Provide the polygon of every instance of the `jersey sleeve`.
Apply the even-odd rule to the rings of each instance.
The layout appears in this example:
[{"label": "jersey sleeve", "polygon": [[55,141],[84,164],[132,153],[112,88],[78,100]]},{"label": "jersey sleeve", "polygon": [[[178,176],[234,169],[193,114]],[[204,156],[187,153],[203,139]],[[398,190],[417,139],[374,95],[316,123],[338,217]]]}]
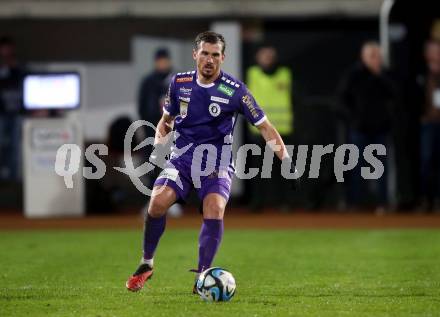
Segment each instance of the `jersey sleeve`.
[{"label": "jersey sleeve", "polygon": [[266,120],[266,116],[264,112],[257,103],[247,87],[243,87],[243,89],[240,89],[240,94],[238,95],[239,99],[239,112],[243,114],[246,118],[248,122],[249,122],[255,126],[258,126]]},{"label": "jersey sleeve", "polygon": [[175,116],[179,113],[179,109],[178,104],[176,99],[175,86],[175,76],[173,76],[169,85],[165,99],[163,108],[163,112],[166,114],[174,117]]}]

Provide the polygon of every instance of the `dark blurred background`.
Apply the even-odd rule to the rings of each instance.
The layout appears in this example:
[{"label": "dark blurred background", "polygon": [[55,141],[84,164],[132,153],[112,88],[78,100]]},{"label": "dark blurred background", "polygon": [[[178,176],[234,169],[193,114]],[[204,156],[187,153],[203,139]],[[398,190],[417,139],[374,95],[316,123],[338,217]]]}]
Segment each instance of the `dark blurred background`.
[{"label": "dark blurred background", "polygon": [[[300,190],[282,196],[281,191],[265,192],[266,198],[257,202],[256,181],[235,181],[231,203],[257,213],[266,208],[287,212],[298,210],[334,210],[390,212],[435,212],[438,207],[440,136],[435,113],[431,119],[425,119],[427,103],[436,109],[440,91],[439,73],[430,74],[426,48],[432,43],[433,61],[440,38],[440,5],[434,2],[410,3],[398,0],[392,1],[367,0],[287,1],[106,1],[97,1],[0,1],[0,35],[4,46],[13,47],[15,60],[9,67],[3,57],[0,84],[1,99],[0,115],[0,211],[22,211],[29,216],[46,216],[69,214],[122,212],[142,208],[149,200],[135,188],[128,177],[114,170],[112,166],[123,166],[123,137],[130,123],[139,118],[157,120],[156,114],[141,109],[152,106],[146,99],[155,87],[150,81],[146,85],[147,76],[156,73],[165,82],[169,73],[192,70],[191,52],[193,39],[197,33],[209,29],[224,33],[228,44],[225,70],[248,83],[249,69],[257,63],[256,54],[263,46],[276,50],[275,65],[263,70],[270,80],[278,67],[285,67],[291,74],[290,90],[292,119],[292,129],[286,132],[289,143],[297,145],[334,144],[352,143],[353,137],[382,136],[387,149],[385,183],[377,181],[360,182],[353,171],[344,183],[337,182],[333,172],[334,155],[330,154],[322,158],[320,177],[309,180],[307,167]],[[62,132],[65,127],[83,150],[91,143],[105,143],[109,149],[108,155],[100,155],[108,167],[103,179],[87,180],[78,174],[73,183],[80,189],[73,193],[65,188],[62,178],[53,173],[54,150],[42,150],[35,145],[39,135],[50,135],[50,131]],[[23,105],[23,80],[28,73],[73,72],[81,74],[81,105],[73,110],[26,109]],[[370,94],[362,87],[366,82],[373,95],[385,86],[389,87],[389,95],[376,93],[390,108],[376,109],[377,120],[387,117],[387,128],[375,133],[352,127],[359,114],[350,103],[359,91]],[[362,65],[361,53],[364,43],[374,43],[380,46],[381,68],[376,74]],[[235,133],[238,144],[253,140],[252,132],[242,119]],[[169,67],[158,71],[162,58],[169,59]],[[147,154],[134,153],[140,164]],[[287,182],[280,180],[280,186],[287,187]],[[158,50],[166,51],[165,55],[157,54]],[[359,185],[358,193],[350,192]],[[366,103],[368,108],[380,107]],[[71,205],[73,211],[64,213]],[[428,131],[431,138],[423,138]],[[139,138],[149,135],[141,132]],[[189,204],[197,204],[193,198]]]}]

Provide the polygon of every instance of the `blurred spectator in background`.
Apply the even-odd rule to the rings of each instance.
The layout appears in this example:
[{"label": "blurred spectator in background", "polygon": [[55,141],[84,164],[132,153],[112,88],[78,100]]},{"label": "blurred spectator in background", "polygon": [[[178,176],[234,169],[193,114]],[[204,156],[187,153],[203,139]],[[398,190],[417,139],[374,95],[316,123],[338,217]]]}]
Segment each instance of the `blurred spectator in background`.
[{"label": "blurred spectator in background", "polygon": [[421,208],[425,210],[432,210],[438,186],[440,170],[440,42],[437,40],[431,40],[426,44],[425,51],[425,57],[427,68],[426,75],[418,77],[418,83],[421,93],[423,99],[422,103],[420,141],[421,150],[420,154],[421,174],[421,182],[420,186],[421,194]]},{"label": "blurred spectator in background", "polygon": [[[156,126],[162,116],[164,103],[168,88],[172,75],[172,63],[169,52],[166,48],[160,48],[155,52],[154,61],[154,68],[153,72],[145,76],[142,81],[139,89],[138,98],[138,112],[140,119],[145,120]],[[172,216],[178,216],[182,213],[180,206],[176,204],[171,207],[168,213]],[[155,136],[155,131],[149,127],[145,127],[144,131],[146,138]],[[159,174],[151,174],[149,177],[149,188],[152,188],[154,182],[158,175]],[[152,146],[148,148],[146,146],[145,159],[151,156]]]},{"label": "blurred spectator in background", "polygon": [[21,177],[21,143],[22,101],[22,84],[25,73],[24,68],[20,66],[17,57],[15,43],[12,38],[6,37],[1,37],[0,40],[0,180],[4,180],[19,181]]},{"label": "blurred spectator in background", "polygon": [[[348,122],[348,142],[357,145],[360,154],[358,163],[352,172],[347,185],[347,199],[350,207],[359,207],[368,196],[364,188],[367,184],[361,175],[361,166],[370,166],[365,161],[362,154],[366,146],[370,144],[383,144],[387,146],[392,123],[392,110],[397,98],[393,84],[383,69],[383,62],[380,47],[376,42],[367,42],[362,46],[360,62],[353,66],[343,78],[340,89],[341,99]],[[383,212],[388,205],[387,194],[387,161],[386,156],[379,156],[385,168],[385,172],[379,180],[369,181],[374,188],[377,212]],[[387,156],[389,151],[387,147]]]},{"label": "blurred spectator in background", "polygon": [[[138,113],[140,118],[156,125],[159,121],[162,115],[162,110],[169,83],[172,73],[172,66],[170,56],[167,49],[161,48],[156,51],[154,61],[154,69],[152,73],[144,77],[141,83],[138,96]],[[146,135],[154,137],[154,131],[149,128]]]},{"label": "blurred spectator in background", "polygon": [[[277,59],[277,52],[274,47],[265,45],[259,48],[256,54],[256,59],[257,65],[252,66],[247,70],[246,79],[246,83],[257,102],[271,120],[271,122],[279,132],[286,144],[293,144],[293,118],[292,95],[292,75],[290,69],[279,65]],[[263,179],[256,177],[249,182],[252,190],[251,199],[250,203],[253,210],[257,210],[263,207],[269,206],[273,207],[276,206],[285,209],[289,206],[291,194],[290,188],[281,176],[280,161],[274,160],[271,179]],[[250,129],[250,142],[259,145],[264,153],[265,144],[257,129],[253,125]],[[258,156],[252,156],[251,162],[252,166],[261,168],[263,161],[263,155]]]},{"label": "blurred spectator in background", "polygon": [[[168,50],[162,48],[155,51],[154,64],[154,71],[144,77],[140,85],[138,96],[138,112],[140,119],[145,120],[156,126],[162,116],[162,110],[170,79],[172,75],[171,71],[171,60]],[[149,127],[144,126],[145,137],[155,138],[155,131]],[[152,147],[145,147],[146,153],[144,154],[146,158],[150,157]],[[157,175],[150,177],[150,185],[152,185]]]}]

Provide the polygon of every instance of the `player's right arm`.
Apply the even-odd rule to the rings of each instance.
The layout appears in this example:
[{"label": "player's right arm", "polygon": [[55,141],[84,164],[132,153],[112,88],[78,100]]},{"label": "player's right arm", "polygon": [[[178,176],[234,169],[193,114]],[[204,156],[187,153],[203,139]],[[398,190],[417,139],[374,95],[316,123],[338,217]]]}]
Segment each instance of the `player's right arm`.
[{"label": "player's right arm", "polygon": [[178,114],[179,110],[175,92],[175,76],[173,76],[170,83],[165,99],[163,110],[163,114],[158,124],[157,125],[154,145],[160,144],[164,145],[168,142],[169,134],[173,129],[174,121],[176,115]]},{"label": "player's right arm", "polygon": [[154,143],[152,152],[149,159],[150,162],[155,164],[155,165],[163,168],[166,162],[166,157],[170,151],[170,144],[169,144],[171,132],[173,128],[174,118],[168,114],[164,113],[157,126],[156,131]]},{"label": "player's right arm", "polygon": [[163,167],[166,161],[165,157],[167,156],[169,147],[170,137],[170,133],[173,129],[175,115],[177,114],[177,106],[174,91],[174,87],[175,77],[173,77],[169,86],[165,100],[165,103],[163,109],[163,114],[157,125],[156,129],[153,152],[150,156],[149,160],[153,163],[158,166]]},{"label": "player's right arm", "polygon": [[164,112],[158,124],[157,125],[154,144],[155,146],[159,144],[164,145],[168,142],[169,134],[173,129],[174,121],[174,117],[169,114]]}]

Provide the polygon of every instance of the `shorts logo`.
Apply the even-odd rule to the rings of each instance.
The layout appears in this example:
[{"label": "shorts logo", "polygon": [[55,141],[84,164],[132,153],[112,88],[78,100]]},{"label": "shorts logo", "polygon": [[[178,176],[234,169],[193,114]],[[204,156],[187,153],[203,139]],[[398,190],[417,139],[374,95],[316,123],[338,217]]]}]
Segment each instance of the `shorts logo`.
[{"label": "shorts logo", "polygon": [[180,101],[180,115],[182,119],[186,117],[188,112],[188,105],[190,105],[186,102],[182,101]]},{"label": "shorts logo", "polygon": [[258,115],[257,110],[256,110],[251,97],[248,95],[244,95],[242,98],[242,102],[246,105],[250,112],[253,118],[258,118]]},{"label": "shorts logo", "polygon": [[179,173],[177,169],[171,168],[165,168],[158,177],[158,179],[159,179],[163,178],[168,179],[172,181],[176,181],[177,178]]},{"label": "shorts logo", "polygon": [[220,102],[220,103],[229,104],[229,99],[219,97],[215,96],[211,96],[211,101]]},{"label": "shorts logo", "polygon": [[210,114],[211,114],[211,116],[215,117],[219,116],[221,112],[221,108],[220,107],[217,103],[214,103],[210,104],[208,109]]},{"label": "shorts logo", "polygon": [[193,77],[192,76],[190,77],[180,77],[176,79],[176,82],[180,83],[185,82],[191,82],[193,81]]},{"label": "shorts logo", "polygon": [[225,94],[230,97],[232,97],[235,92],[235,90],[223,84],[220,84],[217,89],[219,91]]}]

